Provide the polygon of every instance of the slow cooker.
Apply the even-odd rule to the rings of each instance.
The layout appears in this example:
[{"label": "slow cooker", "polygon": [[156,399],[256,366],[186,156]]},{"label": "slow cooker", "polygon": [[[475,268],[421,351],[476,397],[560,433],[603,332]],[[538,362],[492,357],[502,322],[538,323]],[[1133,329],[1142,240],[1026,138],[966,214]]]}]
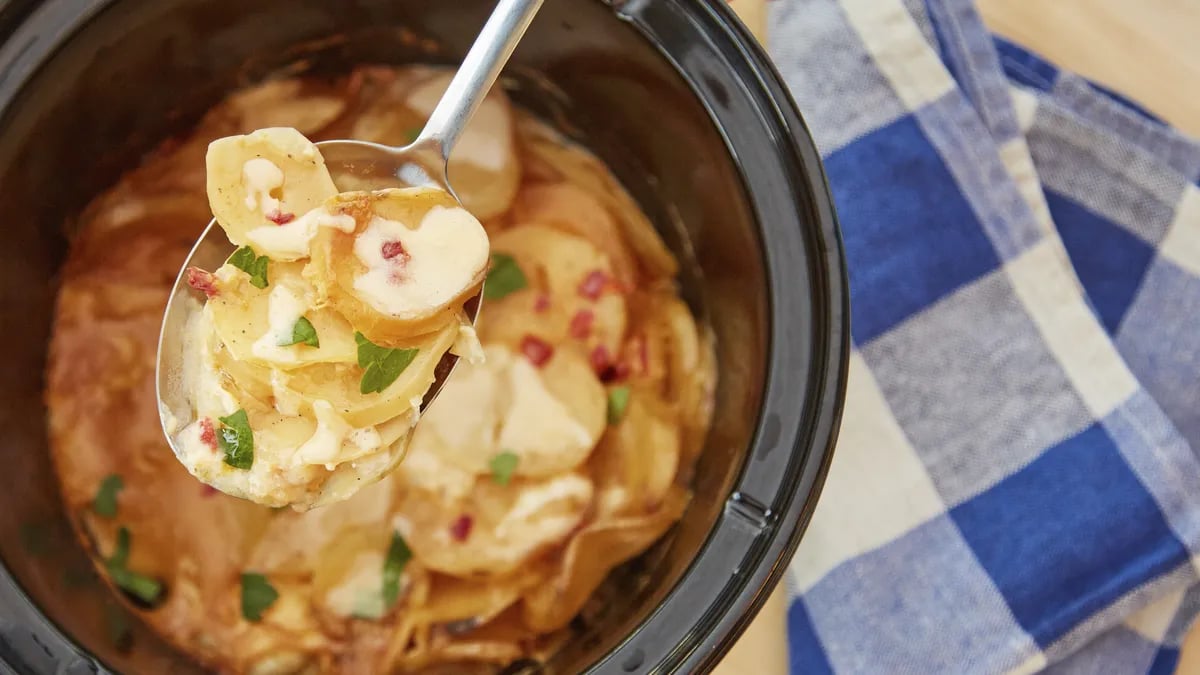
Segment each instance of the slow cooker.
[{"label": "slow cooker", "polygon": [[[612,575],[620,600],[546,663],[513,663],[509,672],[596,673],[698,672],[710,669],[745,628],[783,573],[815,507],[840,423],[848,354],[848,302],[842,245],[818,153],[790,96],[764,53],[721,0],[549,0],[535,21],[502,78],[512,97],[607,162],[687,265],[681,279],[683,296],[713,328],[719,371],[713,427],[694,477],[695,498],[676,528],[647,554]],[[456,62],[492,8],[488,0],[254,0],[0,0],[0,191],[5,203],[0,263],[0,461],[6,476],[0,495],[0,673],[193,672],[198,668],[135,625],[132,649],[118,649],[107,634],[114,603],[106,588],[86,582],[89,564],[63,518],[47,452],[42,379],[58,270],[75,213],[161,141],[187,128],[225,92],[280,71],[337,71],[364,62]]]}]

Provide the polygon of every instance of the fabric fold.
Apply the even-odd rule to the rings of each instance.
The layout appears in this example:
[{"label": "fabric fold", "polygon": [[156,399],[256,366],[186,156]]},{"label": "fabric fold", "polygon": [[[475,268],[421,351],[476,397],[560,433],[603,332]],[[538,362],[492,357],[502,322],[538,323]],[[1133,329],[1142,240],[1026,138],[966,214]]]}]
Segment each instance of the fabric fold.
[{"label": "fabric fold", "polygon": [[845,237],[850,272],[854,350],[842,435],[821,503],[791,566],[789,631],[793,672],[1030,672],[1048,667],[1080,673],[1104,658],[1127,671],[1172,669],[1179,641],[1196,610],[1194,555],[1200,548],[1200,465],[1195,452],[1200,416],[1200,390],[1200,339],[1186,334],[1187,319],[1200,309],[1200,283],[1193,288],[1200,252],[1191,142],[1142,113],[1104,109],[1124,104],[1109,93],[990,36],[968,0],[780,0],[772,5],[770,50],[821,147]]}]

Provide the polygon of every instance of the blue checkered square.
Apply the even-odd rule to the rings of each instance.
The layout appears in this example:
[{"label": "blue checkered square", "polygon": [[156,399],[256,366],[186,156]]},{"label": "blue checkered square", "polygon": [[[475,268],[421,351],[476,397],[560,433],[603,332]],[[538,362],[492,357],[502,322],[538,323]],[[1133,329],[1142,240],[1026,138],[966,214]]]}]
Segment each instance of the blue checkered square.
[{"label": "blue checkered square", "polygon": [[838,212],[843,223],[851,286],[854,339],[859,345],[865,344],[958,288],[998,267],[999,259],[939,154],[913,118],[902,119],[874,132],[827,157],[826,164]]},{"label": "blue checkered square", "polygon": [[1140,584],[1168,572],[1189,558],[1187,550],[1172,534],[1154,500],[1127,465],[1111,438],[1098,424],[1052,448],[1028,466],[977,497],[951,510],[951,515],[974,552],[1007,601],[1015,618],[1044,647],[1089,615],[1096,612]]},{"label": "blue checkered square", "polygon": [[1105,328],[1115,335],[1138,290],[1155,253],[1152,247],[1126,230],[1071,200],[1052,191],[1046,191],[1046,200],[1075,270]]}]

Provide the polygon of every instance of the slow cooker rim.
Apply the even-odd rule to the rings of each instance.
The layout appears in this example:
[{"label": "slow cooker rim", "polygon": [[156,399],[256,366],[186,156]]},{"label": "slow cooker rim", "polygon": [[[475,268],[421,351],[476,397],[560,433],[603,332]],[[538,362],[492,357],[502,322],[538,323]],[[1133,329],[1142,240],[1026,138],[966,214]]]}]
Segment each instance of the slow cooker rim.
[{"label": "slow cooker rim", "polygon": [[[847,379],[850,347],[849,289],[843,245],[832,197],[816,145],[783,79],[761,45],[724,0],[678,1],[655,3],[602,0],[633,25],[687,82],[722,136],[752,200],[765,195],[748,189],[766,170],[762,156],[740,159],[725,123],[738,121],[728,107],[715,106],[722,92],[707,91],[709,74],[695,59],[681,60],[669,53],[664,40],[679,37],[676,30],[655,33],[649,16],[657,12],[706,22],[697,30],[729,59],[741,82],[757,85],[750,93],[787,166],[780,171],[789,178],[797,212],[806,215],[796,227],[755,214],[760,233],[772,243],[762,251],[768,267],[771,331],[767,360],[768,375],[760,413],[739,479],[734,484],[723,515],[710,532],[693,561],[655,611],[638,626],[623,643],[591,667],[588,673],[675,672],[707,672],[713,669],[759,611],[782,576],[811,519],[832,459],[841,419]],[[814,344],[810,355],[799,354],[790,332],[797,317],[782,306],[795,299],[793,280],[798,269],[790,264],[779,240],[799,234],[808,236],[812,252],[810,278],[820,290],[811,294]],[[690,582],[695,589],[721,589],[706,593],[721,606],[716,618],[688,631],[677,640],[664,640],[656,629],[671,604],[695,613],[701,604],[683,588]],[[797,417],[794,442],[786,454],[770,453],[784,431],[768,422],[771,411],[786,413],[796,399],[812,402]],[[753,551],[740,558],[717,542],[718,534],[748,528],[755,531]],[[780,477],[774,501],[745,492],[750,468]],[[797,359],[814,362],[812,375],[798,393],[782,364]],[[738,571],[745,566],[753,570],[737,581]],[[699,569],[708,557],[719,561]]]},{"label": "slow cooker rim", "polygon": [[[712,579],[710,586],[731,592],[713,593],[722,608],[716,621],[676,644],[646,644],[665,605],[695,601],[680,597],[679,589],[696,570],[696,563],[710,554],[716,530],[729,524],[719,520],[693,562],[658,608],[626,640],[590,667],[591,672],[632,672],[661,666],[693,672],[710,670],[755,615],[782,574],[811,517],[832,456],[844,396],[849,347],[848,289],[841,239],[819,155],[789,92],[761,46],[721,0],[688,3],[677,0],[664,4],[692,19],[705,21],[704,32],[741,75],[756,85],[753,96],[771,130],[779,133],[797,191],[797,211],[804,210],[814,228],[817,268],[811,275],[824,292],[823,306],[814,306],[814,344],[815,373],[805,385],[806,400],[815,400],[798,424],[795,442],[787,454],[775,454],[774,463],[786,458],[780,472],[793,475],[783,485],[783,500],[766,505],[754,499],[738,499],[740,480],[726,505],[726,513],[759,520],[767,540],[758,542],[752,572],[737,579]],[[48,0],[13,22],[13,31],[0,49],[0,116],[4,115],[22,88],[66,38],[115,0]],[[18,614],[11,618],[69,669],[76,663],[92,668],[103,666],[81,649],[36,607],[0,561],[0,603]],[[656,39],[634,11],[645,4],[604,1],[629,22],[685,77],[719,129],[722,117],[703,94],[694,74],[668,55],[661,40]],[[771,247],[767,247],[772,327],[776,339],[782,322],[776,301],[786,279],[780,276],[779,264],[771,265]],[[777,369],[780,348],[795,348],[772,338],[767,359],[769,373],[763,407],[784,374]],[[764,418],[759,416],[749,454],[757,455],[764,437]],[[0,5],[0,16],[12,5]],[[765,237],[767,225],[757,222]]]}]

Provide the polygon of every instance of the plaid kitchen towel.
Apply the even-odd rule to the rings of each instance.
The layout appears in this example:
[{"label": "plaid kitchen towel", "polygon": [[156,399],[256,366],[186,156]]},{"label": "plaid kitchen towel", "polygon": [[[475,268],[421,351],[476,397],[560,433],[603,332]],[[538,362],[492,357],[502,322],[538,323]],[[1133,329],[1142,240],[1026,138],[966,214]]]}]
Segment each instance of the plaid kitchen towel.
[{"label": "plaid kitchen towel", "polygon": [[789,570],[791,663],[796,673],[1161,672],[1173,671],[1180,642],[1200,604],[1200,389],[1200,147],[1129,102],[988,34],[969,0],[777,0],[772,6],[770,48],[822,150],[844,232],[851,284],[853,352],[842,435],[818,510]]}]

